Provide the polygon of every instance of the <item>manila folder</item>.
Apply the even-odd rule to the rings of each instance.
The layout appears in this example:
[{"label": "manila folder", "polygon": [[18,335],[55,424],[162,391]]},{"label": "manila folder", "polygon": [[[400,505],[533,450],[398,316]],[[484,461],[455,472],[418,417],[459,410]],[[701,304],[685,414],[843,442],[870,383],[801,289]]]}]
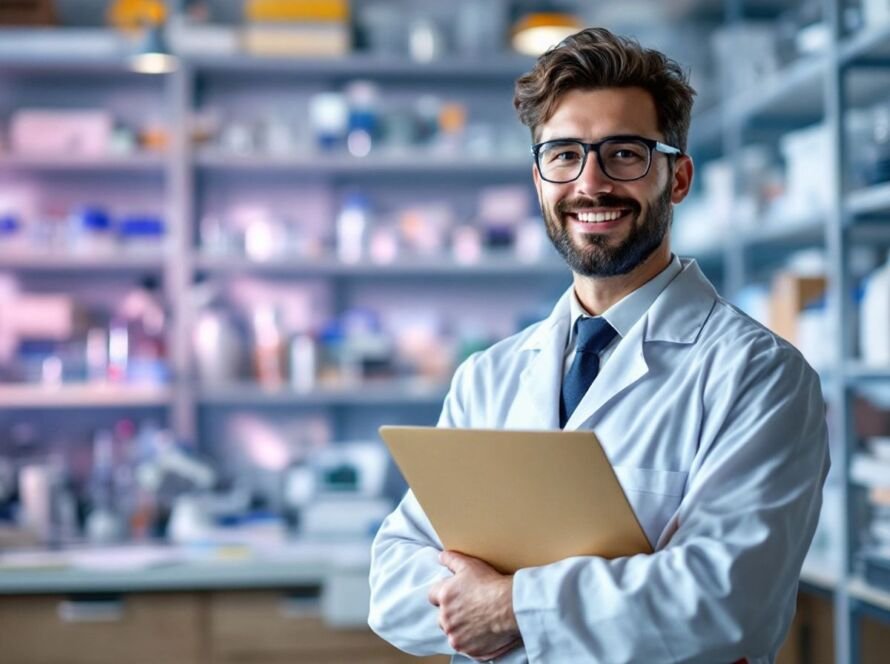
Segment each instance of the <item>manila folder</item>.
[{"label": "manila folder", "polygon": [[522,568],[544,565],[572,556],[589,555],[612,558],[653,551],[596,436],[591,431],[527,431],[385,426],[379,429],[397,464],[445,548],[482,559],[506,574]]}]

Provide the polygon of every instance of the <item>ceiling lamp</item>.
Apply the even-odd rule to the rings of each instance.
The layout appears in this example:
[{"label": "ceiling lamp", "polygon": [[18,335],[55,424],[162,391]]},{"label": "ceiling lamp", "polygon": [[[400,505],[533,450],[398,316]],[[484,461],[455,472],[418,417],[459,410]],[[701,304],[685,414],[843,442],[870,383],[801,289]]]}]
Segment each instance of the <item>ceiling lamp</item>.
[{"label": "ceiling lamp", "polygon": [[131,58],[131,66],[135,72],[149,74],[165,74],[176,70],[178,63],[177,58],[171,53],[165,38],[162,25],[151,25],[146,28],[142,43],[137,51]]},{"label": "ceiling lamp", "polygon": [[517,52],[532,56],[538,56],[567,37],[583,28],[581,21],[574,15],[561,12],[534,12],[523,15],[514,25],[512,31],[512,45]]}]

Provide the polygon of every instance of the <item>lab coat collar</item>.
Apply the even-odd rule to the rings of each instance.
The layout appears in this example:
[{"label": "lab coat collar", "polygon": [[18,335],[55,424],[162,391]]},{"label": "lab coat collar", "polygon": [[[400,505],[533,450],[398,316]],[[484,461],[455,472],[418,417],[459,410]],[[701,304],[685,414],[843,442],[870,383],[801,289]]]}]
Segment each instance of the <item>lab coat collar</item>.
[{"label": "lab coat collar", "polygon": [[[643,319],[620,342],[566,424],[566,430],[577,429],[597,413],[606,403],[647,374],[649,369],[643,350],[644,342],[661,341],[686,344],[695,342],[717,298],[717,294],[694,260],[682,259],[683,269],[660,294]],[[558,428],[559,398],[563,376],[563,360],[570,322],[570,302],[573,292],[571,286],[558,301],[549,317],[542,321],[521,347],[521,351],[540,350],[531,360],[522,375],[523,393],[528,397],[511,410],[516,415],[511,424],[517,428]]]},{"label": "lab coat collar", "polygon": [[694,259],[681,259],[683,269],[662,292],[647,312],[646,323],[645,342],[660,341],[684,344],[690,344],[695,342],[718,297],[716,290],[704,275]]},{"label": "lab coat collar", "polygon": [[[571,321],[571,301],[574,291],[571,285],[563,294],[557,302],[548,318],[543,320],[520,348],[521,351],[534,350],[542,350],[553,345],[554,335],[567,334]],[[560,341],[564,350],[567,337],[562,337]]]},{"label": "lab coat collar", "polygon": [[[645,315],[647,321],[644,341],[664,341],[678,343],[694,343],[718,296],[717,292],[704,275],[694,259],[680,258],[682,269],[661,292]],[[542,321],[521,347],[521,351],[546,349],[553,345],[553,337],[568,333],[571,322],[571,298],[575,295],[571,285],[559,299],[548,317]],[[566,336],[559,339],[565,351]]]}]

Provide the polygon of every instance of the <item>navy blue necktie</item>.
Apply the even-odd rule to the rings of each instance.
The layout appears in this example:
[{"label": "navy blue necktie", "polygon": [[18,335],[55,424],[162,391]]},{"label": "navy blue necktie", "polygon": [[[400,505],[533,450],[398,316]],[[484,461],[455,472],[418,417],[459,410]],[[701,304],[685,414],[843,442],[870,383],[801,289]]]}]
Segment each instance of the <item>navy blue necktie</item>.
[{"label": "navy blue necktie", "polygon": [[599,368],[599,353],[616,337],[617,331],[603,318],[586,318],[576,320],[576,353],[571,366],[563,381],[560,403],[560,426],[562,429],[598,374]]}]

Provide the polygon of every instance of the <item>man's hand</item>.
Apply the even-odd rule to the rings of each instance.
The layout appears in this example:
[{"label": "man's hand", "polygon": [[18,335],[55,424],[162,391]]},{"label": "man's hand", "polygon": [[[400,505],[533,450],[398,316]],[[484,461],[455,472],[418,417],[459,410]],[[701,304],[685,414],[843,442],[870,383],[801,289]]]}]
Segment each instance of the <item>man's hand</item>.
[{"label": "man's hand", "polygon": [[440,562],[451,570],[454,576],[431,585],[428,597],[430,602],[439,608],[439,626],[448,637],[450,645],[457,651],[478,660],[491,660],[511,650],[520,643],[521,639],[512,604],[513,575],[503,575],[481,560],[446,550],[440,556]]}]

